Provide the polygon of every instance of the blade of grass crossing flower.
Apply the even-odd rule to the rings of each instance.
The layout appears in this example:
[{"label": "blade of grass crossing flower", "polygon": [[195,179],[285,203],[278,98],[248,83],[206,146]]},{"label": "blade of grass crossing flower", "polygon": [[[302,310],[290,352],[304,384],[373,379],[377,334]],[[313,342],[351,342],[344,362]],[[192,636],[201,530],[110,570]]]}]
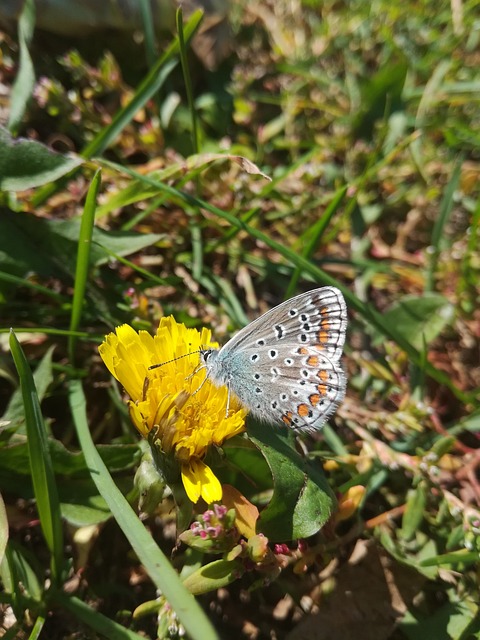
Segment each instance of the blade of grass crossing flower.
[{"label": "blade of grass crossing flower", "polygon": [[444,231],[454,204],[454,194],[458,186],[460,178],[463,158],[459,157],[454,166],[450,180],[445,190],[440,206],[439,214],[435,222],[432,233],[431,246],[431,254],[427,270],[425,291],[434,291],[435,287],[435,277],[438,261],[444,238]]},{"label": "blade of grass crossing flower", "polygon": [[138,634],[122,626],[104,615],[93,609],[87,604],[75,596],[69,596],[61,591],[55,591],[52,595],[52,599],[57,603],[69,611],[86,625],[106,638],[118,640],[145,640],[145,637]]},{"label": "blade of grass crossing flower", "polygon": [[[313,277],[317,283],[336,287],[341,290],[349,307],[357,311],[368,323],[382,334],[394,340],[409,356],[415,363],[421,363],[421,354],[396,329],[392,323],[386,323],[379,312],[357,298],[348,288],[317,266],[302,256],[273,239],[260,230],[250,226],[242,220],[237,218],[233,215],[189,194],[157,181],[148,176],[144,176],[127,167],[103,159],[101,163],[153,186],[157,186],[159,190],[171,195],[175,202],[182,201],[187,204],[203,209],[224,220],[233,226],[245,232],[254,238],[263,242],[305,273]],[[469,396],[455,386],[448,375],[434,367],[431,363],[427,362],[426,369],[427,374],[440,383],[446,386],[462,401],[467,402]]]},{"label": "blade of grass crossing flower", "polygon": [[115,484],[97,451],[91,438],[86,417],[86,405],[82,387],[79,381],[73,381],[70,386],[70,405],[79,441],[92,477],[101,495],[105,499],[117,522],[154,583],[162,592],[176,613],[179,619],[193,640],[211,640],[219,638],[213,627],[196,601],[184,586],[175,570],[149,534],[129,504]]},{"label": "blade of grass crossing flower", "polygon": [[[179,40],[177,36],[160,57],[137,88],[130,102],[117,112],[111,123],[100,132],[81,152],[82,157],[89,158],[95,155],[101,155],[111,143],[131,121],[135,115],[160,89],[178,63],[175,57],[179,50]],[[198,28],[203,17],[203,12],[199,10],[193,12],[185,26],[184,31],[185,42],[189,43]],[[57,188],[56,184],[50,184],[37,191],[31,202],[34,207],[40,205],[54,193]]]},{"label": "blade of grass crossing flower", "polygon": [[[87,195],[81,223],[78,248],[71,318],[70,323],[70,330],[74,332],[78,330],[84,305],[84,299],[90,264],[90,256],[96,205],[96,200],[101,182],[101,170],[98,170],[94,176],[89,188]],[[68,345],[68,349],[70,361],[74,363],[74,351],[77,339],[74,333],[69,336]]]},{"label": "blade of grass crossing flower", "polygon": [[[337,191],[332,200],[321,217],[308,231],[308,241],[302,253],[303,257],[310,259],[314,253],[321,239],[323,234],[344,198],[348,188],[344,186]],[[285,299],[288,299],[294,295],[302,270],[297,266],[292,276],[285,295]]]},{"label": "blade of grass crossing flower", "polygon": [[60,516],[60,506],[45,426],[32,374],[25,356],[15,334],[11,330],[10,339],[10,347],[20,380],[25,413],[29,458],[33,485],[42,531],[51,555],[52,578],[55,584],[60,581],[63,562],[63,534]]}]

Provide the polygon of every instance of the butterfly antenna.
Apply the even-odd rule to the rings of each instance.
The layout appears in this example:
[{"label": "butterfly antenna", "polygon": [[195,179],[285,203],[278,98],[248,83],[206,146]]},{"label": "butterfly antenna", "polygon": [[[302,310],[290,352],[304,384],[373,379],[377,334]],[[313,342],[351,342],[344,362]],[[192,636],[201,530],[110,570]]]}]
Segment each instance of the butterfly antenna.
[{"label": "butterfly antenna", "polygon": [[189,356],[201,352],[201,349],[194,351],[171,359],[160,363],[149,366],[148,369],[149,370],[155,369],[170,363],[175,362],[178,360]]}]

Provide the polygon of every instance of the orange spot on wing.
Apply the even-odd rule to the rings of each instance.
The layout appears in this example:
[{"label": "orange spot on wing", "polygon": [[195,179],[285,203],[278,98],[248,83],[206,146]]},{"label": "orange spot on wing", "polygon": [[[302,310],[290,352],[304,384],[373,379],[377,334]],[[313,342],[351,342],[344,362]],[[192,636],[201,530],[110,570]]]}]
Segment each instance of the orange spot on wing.
[{"label": "orange spot on wing", "polygon": [[317,333],[317,337],[320,343],[324,343],[328,341],[328,331],[325,329],[328,329],[328,325],[324,326],[323,323],[321,324],[325,327],[324,328]]},{"label": "orange spot on wing", "polygon": [[298,415],[303,418],[308,416],[310,410],[308,405],[306,404],[299,404],[297,408]]},{"label": "orange spot on wing", "polygon": [[314,407],[320,402],[321,398],[322,397],[318,394],[312,394],[309,396],[309,400],[312,406]]},{"label": "orange spot on wing", "polygon": [[292,416],[293,418],[292,412],[289,411],[282,415],[282,420],[287,426],[291,426],[292,422]]},{"label": "orange spot on wing", "polygon": [[315,367],[313,366],[318,366],[319,359],[318,356],[310,356],[307,360],[307,365],[310,366]]},{"label": "orange spot on wing", "polygon": [[324,369],[320,369],[317,373],[317,376],[322,382],[326,382],[328,379],[328,371]]},{"label": "orange spot on wing", "polygon": [[300,347],[297,351],[298,354],[301,355],[307,355],[309,350],[304,347]]}]

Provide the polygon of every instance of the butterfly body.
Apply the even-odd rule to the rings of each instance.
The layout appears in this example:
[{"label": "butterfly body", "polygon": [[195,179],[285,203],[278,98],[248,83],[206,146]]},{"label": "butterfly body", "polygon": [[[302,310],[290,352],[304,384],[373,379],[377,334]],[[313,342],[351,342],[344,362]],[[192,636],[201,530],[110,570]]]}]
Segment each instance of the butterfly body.
[{"label": "butterfly body", "polygon": [[263,421],[284,424],[296,430],[311,431],[319,429],[340,403],[345,394],[346,380],[340,362],[347,324],[346,306],[341,292],[333,287],[323,287],[305,293],[288,300],[259,317],[238,333],[219,350],[211,349],[201,351],[201,358],[209,379],[217,386],[226,386],[254,416]]}]

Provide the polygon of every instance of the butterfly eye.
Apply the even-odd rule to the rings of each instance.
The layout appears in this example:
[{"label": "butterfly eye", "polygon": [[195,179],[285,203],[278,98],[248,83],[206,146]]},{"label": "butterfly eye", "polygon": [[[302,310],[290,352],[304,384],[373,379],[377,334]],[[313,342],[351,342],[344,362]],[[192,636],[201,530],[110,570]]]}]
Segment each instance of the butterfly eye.
[{"label": "butterfly eye", "polygon": [[209,349],[201,351],[201,356],[203,360],[204,363],[207,364],[210,357],[212,353],[212,349]]}]

